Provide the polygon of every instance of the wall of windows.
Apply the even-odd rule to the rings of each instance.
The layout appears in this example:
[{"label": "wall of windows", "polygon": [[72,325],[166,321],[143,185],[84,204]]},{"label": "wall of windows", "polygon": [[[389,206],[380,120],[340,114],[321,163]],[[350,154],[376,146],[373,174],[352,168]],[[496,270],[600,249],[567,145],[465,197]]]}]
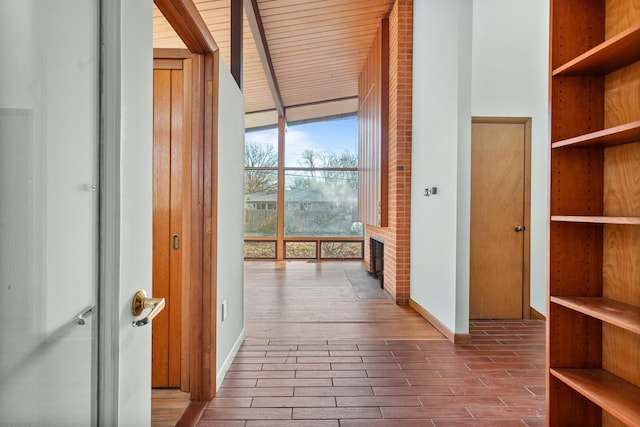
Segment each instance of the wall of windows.
[{"label": "wall of windows", "polygon": [[357,117],[347,118],[289,126],[285,131],[283,140],[279,141],[278,128],[245,132],[245,258],[307,259],[312,258],[361,258],[363,254],[363,225],[358,222],[357,185]]}]

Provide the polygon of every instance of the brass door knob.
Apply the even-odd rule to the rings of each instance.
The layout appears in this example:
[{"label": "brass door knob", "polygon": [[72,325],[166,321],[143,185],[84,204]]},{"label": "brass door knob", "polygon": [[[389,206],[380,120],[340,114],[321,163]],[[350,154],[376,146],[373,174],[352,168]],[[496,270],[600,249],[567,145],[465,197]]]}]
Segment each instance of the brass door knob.
[{"label": "brass door knob", "polygon": [[134,295],[132,303],[132,312],[133,316],[140,316],[145,309],[150,308],[152,309],[146,317],[142,319],[133,321],[132,324],[135,327],[143,326],[147,324],[156,317],[165,306],[165,298],[151,298],[147,297],[145,291],[141,290]]},{"label": "brass door knob", "polygon": [[526,227],[523,225],[518,225],[514,227],[514,230],[517,232],[521,232],[526,230]]}]

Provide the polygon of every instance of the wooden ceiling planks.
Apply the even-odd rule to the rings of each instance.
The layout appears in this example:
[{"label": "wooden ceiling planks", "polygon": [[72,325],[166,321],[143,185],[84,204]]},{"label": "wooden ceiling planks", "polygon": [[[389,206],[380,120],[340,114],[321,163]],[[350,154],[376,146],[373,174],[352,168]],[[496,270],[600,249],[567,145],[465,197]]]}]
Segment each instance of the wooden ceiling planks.
[{"label": "wooden ceiling planks", "polygon": [[[393,0],[257,0],[272,61],[276,78],[285,107],[304,105],[356,96],[359,75],[381,20],[388,15],[393,5]],[[247,112],[273,110],[275,106],[257,49],[245,17],[243,59],[243,82]],[[215,41],[225,62],[229,64],[230,44],[230,13],[229,0],[194,0],[195,5],[201,14]],[[158,11],[154,8],[154,47],[184,48],[184,46]]]},{"label": "wooden ceiling planks", "polygon": [[388,15],[393,3],[387,0],[258,0],[277,78],[285,106],[305,104],[353,96],[357,95],[357,84],[359,75],[376,32],[380,24],[380,20]]}]

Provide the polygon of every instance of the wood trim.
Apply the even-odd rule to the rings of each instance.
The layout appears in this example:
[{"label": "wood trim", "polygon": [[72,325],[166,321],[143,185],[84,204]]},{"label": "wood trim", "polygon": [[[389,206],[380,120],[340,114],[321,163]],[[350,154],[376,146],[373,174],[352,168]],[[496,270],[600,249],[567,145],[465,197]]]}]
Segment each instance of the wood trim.
[{"label": "wood trim", "polygon": [[275,236],[253,236],[249,237],[245,237],[244,240],[247,241],[264,241],[277,242],[277,237]]},{"label": "wood trim", "polygon": [[278,119],[278,165],[277,210],[277,229],[276,236],[277,240],[276,249],[276,260],[280,261],[285,259],[284,249],[284,216],[285,212],[284,189],[285,169],[284,171],[285,157],[285,119],[281,115]]},{"label": "wood trim", "polygon": [[194,3],[190,0],[154,0],[155,4],[168,22],[184,43],[190,52],[195,53],[211,53],[217,51],[218,47]]},{"label": "wood trim", "polygon": [[191,399],[195,401],[207,400],[204,393],[202,356],[203,348],[202,332],[203,324],[203,271],[205,261],[203,255],[204,233],[204,209],[203,204],[204,186],[204,126],[205,78],[204,55],[193,55],[192,106],[192,146],[191,169],[192,186],[191,237],[191,280],[189,304],[190,320],[190,356],[189,360],[190,392]]},{"label": "wood trim", "polygon": [[446,326],[441,322],[433,315],[419,304],[412,299],[409,299],[409,306],[415,310],[419,314],[424,318],[431,324],[452,343],[467,343],[471,341],[471,337],[470,334],[463,334],[455,333]]},{"label": "wood trim", "polygon": [[190,391],[190,370],[191,318],[190,314],[191,298],[191,262],[192,198],[191,172],[192,158],[191,154],[192,148],[192,126],[193,120],[192,116],[193,100],[192,92],[193,84],[193,68],[190,52],[189,59],[185,59],[183,66],[184,72],[183,89],[184,97],[183,154],[183,187],[182,192],[183,196],[182,237],[183,235],[182,252],[183,259],[182,268],[182,291],[181,342],[181,372],[180,387],[182,391]]},{"label": "wood trim", "polygon": [[530,284],[531,232],[531,151],[532,119],[528,117],[524,123],[525,129],[525,148],[524,171],[524,224],[526,228],[524,235],[523,275],[523,319],[531,319],[531,312],[525,308],[530,306],[531,293]]},{"label": "wood trim", "polygon": [[158,59],[154,58],[153,65],[153,70],[183,70],[183,59]]},{"label": "wood trim", "polygon": [[546,321],[546,316],[545,316],[532,307],[530,307],[530,319],[533,320],[539,320]]},{"label": "wood trim", "polygon": [[256,0],[244,0],[244,6],[246,17],[252,32],[258,54],[260,58],[278,115],[284,118],[286,117],[285,109],[271,57],[258,5]]},{"label": "wood trim", "polygon": [[183,413],[179,421],[177,422],[176,427],[189,427],[197,425],[198,422],[207,406],[208,402],[204,401],[192,401]]},{"label": "wood trim", "polygon": [[190,51],[186,49],[180,49],[158,48],[153,48],[153,58],[156,59],[190,59],[192,55]]},{"label": "wood trim", "polygon": [[217,274],[217,180],[216,168],[217,156],[217,131],[216,126],[218,115],[217,103],[218,99],[218,51],[211,54],[204,55],[205,98],[204,107],[204,132],[203,175],[204,179],[203,192],[203,202],[204,238],[202,255],[203,259],[202,320],[202,373],[202,386],[200,400],[209,400],[215,396],[216,387],[216,312],[217,290],[216,284]]},{"label": "wood trim", "polygon": [[218,92],[217,77],[218,52],[210,54],[193,55],[192,161],[192,168],[191,256],[190,331],[190,385],[191,399],[195,401],[207,401],[214,397],[216,381],[216,304],[217,288],[216,284],[217,224],[216,208],[217,204],[217,179],[214,175],[217,158],[217,133],[216,129]]},{"label": "wood trim", "polygon": [[[310,241],[331,242],[362,242],[365,240],[361,237],[319,237],[309,236],[307,237],[284,237],[284,240],[293,242],[300,241]],[[253,238],[247,238],[244,240],[253,240]],[[272,238],[266,240],[274,240]]]},{"label": "wood trim", "polygon": [[[336,167],[284,167],[285,171],[348,171],[357,172],[359,168],[355,167],[348,167],[344,168]],[[246,168],[247,170],[251,170],[253,168]],[[272,168],[263,168],[268,170]]]},{"label": "wood trim", "polygon": [[469,333],[463,334],[456,333],[455,335],[454,333],[454,338],[453,343],[456,344],[461,344],[473,342],[470,334]]}]

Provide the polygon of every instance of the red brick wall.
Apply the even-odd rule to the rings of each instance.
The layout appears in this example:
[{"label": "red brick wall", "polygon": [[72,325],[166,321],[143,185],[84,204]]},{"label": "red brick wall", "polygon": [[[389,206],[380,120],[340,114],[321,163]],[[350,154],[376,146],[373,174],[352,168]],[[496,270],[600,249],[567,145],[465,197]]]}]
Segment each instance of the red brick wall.
[{"label": "red brick wall", "polygon": [[413,0],[397,0],[389,17],[389,48],[390,52],[389,69],[389,160],[388,227],[383,228],[367,225],[365,236],[365,263],[369,264],[369,237],[374,236],[384,241],[384,277],[385,289],[394,296],[398,304],[408,304],[410,295],[410,220],[411,198],[411,155],[412,133],[412,66],[413,34]]}]

